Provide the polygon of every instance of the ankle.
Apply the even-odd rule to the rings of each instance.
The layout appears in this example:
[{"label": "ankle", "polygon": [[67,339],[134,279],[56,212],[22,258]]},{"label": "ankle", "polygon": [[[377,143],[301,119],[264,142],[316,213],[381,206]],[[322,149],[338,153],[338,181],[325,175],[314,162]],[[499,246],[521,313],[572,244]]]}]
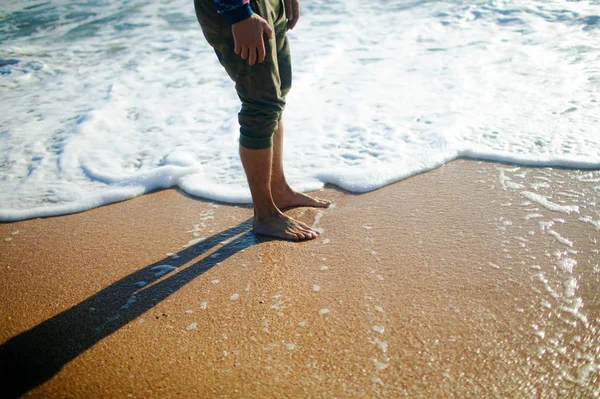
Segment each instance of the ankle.
[{"label": "ankle", "polygon": [[276,187],[278,188],[271,188],[272,196],[275,198],[279,198],[290,195],[295,194],[295,192],[290,186],[286,184],[287,185]]},{"label": "ankle", "polygon": [[272,207],[259,208],[255,207],[254,210],[254,223],[260,223],[270,218],[278,216],[282,213],[281,212],[274,204]]}]

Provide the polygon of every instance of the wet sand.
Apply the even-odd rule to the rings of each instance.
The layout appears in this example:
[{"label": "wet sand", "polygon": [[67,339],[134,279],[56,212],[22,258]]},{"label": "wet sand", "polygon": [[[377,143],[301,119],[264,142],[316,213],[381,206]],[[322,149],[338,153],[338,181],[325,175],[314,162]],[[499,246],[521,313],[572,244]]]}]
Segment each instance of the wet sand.
[{"label": "wet sand", "polygon": [[2,386],[9,397],[21,395],[43,398],[171,397],[210,398],[506,397],[591,398],[600,395],[600,212],[600,172],[520,167],[462,160],[361,196],[329,188],[314,194],[335,201],[330,210],[294,209],[287,213],[322,230],[322,237],[311,242],[293,243],[259,238],[249,232],[252,209],[192,199],[172,189],[79,214],[0,225],[0,362]]}]

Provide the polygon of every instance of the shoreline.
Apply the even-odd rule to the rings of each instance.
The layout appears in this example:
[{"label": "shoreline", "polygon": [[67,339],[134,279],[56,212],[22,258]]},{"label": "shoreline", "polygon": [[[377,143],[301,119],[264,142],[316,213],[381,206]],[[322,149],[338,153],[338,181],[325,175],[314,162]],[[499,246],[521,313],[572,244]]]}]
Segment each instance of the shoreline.
[{"label": "shoreline", "polygon": [[434,170],[359,196],[327,187],[316,194],[335,203],[330,209],[292,209],[287,214],[323,230],[322,236],[313,241],[297,243],[255,237],[250,231],[251,208],[194,199],[172,188],[72,215],[0,224],[2,260],[0,270],[0,364],[10,393],[28,393],[34,397],[198,397],[300,397],[411,397],[455,395],[505,396],[592,397],[599,394],[600,301],[596,294],[600,276],[598,261],[600,172],[511,166],[459,159]]},{"label": "shoreline", "polygon": [[[226,202],[209,198],[199,197],[188,193],[177,185],[166,187],[157,184],[151,189],[142,189],[141,187],[114,189],[85,199],[56,206],[42,206],[25,209],[0,209],[0,225],[4,224],[17,223],[31,220],[44,219],[67,216],[90,211],[99,208],[116,204],[165,190],[175,190],[180,194],[194,200],[213,203],[224,206],[243,207],[248,206],[252,203],[240,202]],[[473,156],[461,156],[427,170],[422,171],[368,191],[361,191],[357,192],[348,190],[333,183],[325,183],[324,187],[313,192],[325,190],[332,190],[346,194],[359,196],[377,191],[394,184],[398,184],[407,179],[432,172],[454,162],[481,163],[509,168],[543,169],[588,172],[595,172],[600,170],[600,163],[595,163],[591,161],[577,161],[567,160],[557,161],[551,166],[538,162],[507,156],[499,156],[494,160]],[[29,213],[33,213],[38,216],[24,217],[24,215]],[[105,197],[120,198],[106,201]],[[20,216],[8,215],[15,213]],[[99,205],[85,205],[90,203]],[[64,209],[78,209],[73,211]]]}]

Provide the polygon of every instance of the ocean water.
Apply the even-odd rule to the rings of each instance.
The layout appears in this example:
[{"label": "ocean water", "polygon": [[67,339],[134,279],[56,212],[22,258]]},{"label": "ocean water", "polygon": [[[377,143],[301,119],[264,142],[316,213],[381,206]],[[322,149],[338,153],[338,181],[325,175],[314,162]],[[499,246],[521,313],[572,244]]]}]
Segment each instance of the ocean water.
[{"label": "ocean water", "polygon": [[[532,0],[509,1],[303,0],[301,21],[290,34],[295,78],[285,114],[286,129],[285,166],[291,185],[301,191],[316,190],[330,183],[354,192],[366,192],[434,168],[460,157],[517,163],[523,165],[600,168],[600,1]],[[232,84],[204,40],[190,0],[70,0],[24,1],[0,4],[0,222],[76,212],[141,195],[155,189],[176,186],[193,196],[233,203],[243,203],[251,200],[238,154],[237,98]]]}]

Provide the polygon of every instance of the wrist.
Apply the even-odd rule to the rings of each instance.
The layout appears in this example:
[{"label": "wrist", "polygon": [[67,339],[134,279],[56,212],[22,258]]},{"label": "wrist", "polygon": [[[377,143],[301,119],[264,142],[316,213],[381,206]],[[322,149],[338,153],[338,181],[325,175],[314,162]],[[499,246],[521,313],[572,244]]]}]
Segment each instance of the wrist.
[{"label": "wrist", "polygon": [[222,15],[228,24],[232,25],[239,22],[244,20],[252,16],[253,12],[250,6],[250,3],[246,3],[239,7],[234,8],[233,10],[222,13]]}]

